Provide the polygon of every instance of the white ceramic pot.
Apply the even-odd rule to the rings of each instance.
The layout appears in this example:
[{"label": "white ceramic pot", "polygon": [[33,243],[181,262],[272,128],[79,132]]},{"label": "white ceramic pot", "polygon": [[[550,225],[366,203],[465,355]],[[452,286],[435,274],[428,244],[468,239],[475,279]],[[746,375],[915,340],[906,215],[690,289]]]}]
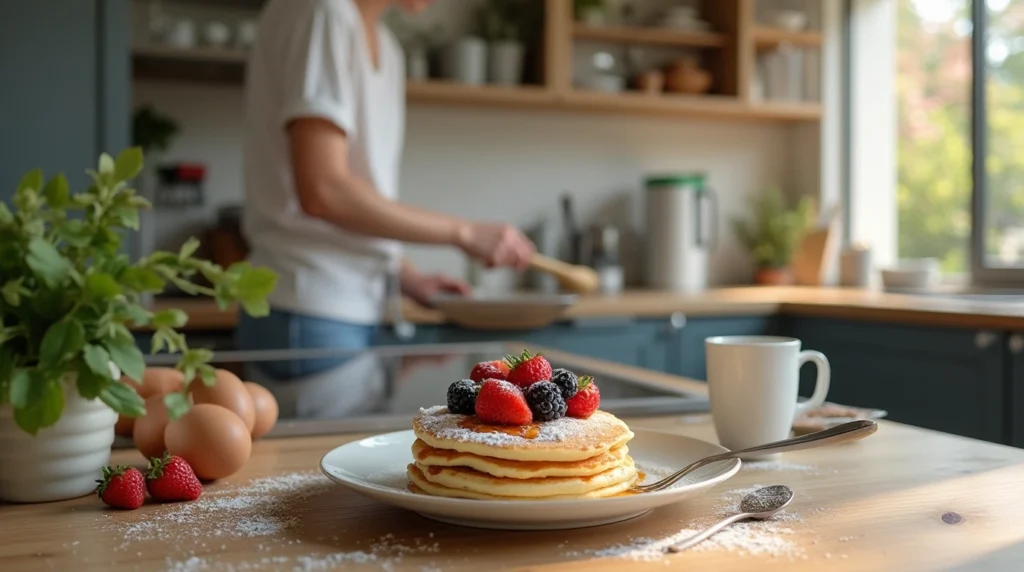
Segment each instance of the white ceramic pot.
[{"label": "white ceramic pot", "polygon": [[469,36],[460,39],[447,48],[445,56],[445,77],[458,83],[470,85],[480,85],[485,83],[487,68],[487,43],[480,38]]},{"label": "white ceramic pot", "polygon": [[31,436],[17,426],[13,417],[13,410],[8,406],[0,407],[0,500],[19,503],[46,502],[80,497],[93,492],[102,473],[102,468],[109,463],[117,414],[100,400],[86,400],[79,396],[74,386],[74,377],[70,374],[65,380],[65,408],[58,423]]},{"label": "white ceramic pot", "polygon": [[491,83],[499,85],[520,85],[523,71],[524,48],[522,44],[512,41],[493,42],[489,48],[489,75]]},{"label": "white ceramic pot", "polygon": [[429,59],[426,50],[421,48],[411,48],[407,51],[406,62],[406,76],[408,80],[415,81],[424,81],[429,79]]}]

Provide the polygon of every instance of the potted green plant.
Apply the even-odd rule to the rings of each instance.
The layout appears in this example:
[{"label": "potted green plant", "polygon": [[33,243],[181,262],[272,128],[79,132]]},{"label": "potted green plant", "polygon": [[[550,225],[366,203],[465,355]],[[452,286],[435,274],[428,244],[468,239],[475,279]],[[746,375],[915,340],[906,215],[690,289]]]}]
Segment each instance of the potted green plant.
[{"label": "potted green plant", "polygon": [[734,230],[738,238],[748,249],[757,267],[755,283],[765,285],[780,285],[791,284],[793,280],[790,263],[796,250],[812,223],[813,209],[813,202],[810,197],[803,196],[791,206],[780,189],[772,188],[756,199],[752,220],[737,219],[733,221]]},{"label": "potted green plant", "polygon": [[[179,353],[177,365],[187,379],[212,384],[215,378],[209,350],[190,348],[180,330],[188,316],[180,310],[149,311],[140,301],[145,293],[160,293],[170,283],[189,294],[213,296],[223,308],[236,301],[252,316],[268,313],[266,298],[275,286],[276,276],[269,270],[240,263],[226,269],[193,256],[200,244],[191,239],[177,252],[156,252],[132,262],[122,251],[123,233],[138,229],[139,212],[150,204],[127,185],[143,169],[143,152],[133,147],[114,158],[102,154],[96,171],[89,171],[93,184],[82,193],[72,193],[63,174],[46,181],[38,169],[27,174],[18,184],[11,207],[0,201],[0,501],[35,502],[72,498],[92,492],[102,467],[108,463],[117,415],[139,416],[145,413],[142,400],[131,385],[121,382],[122,376],[141,381],[146,362],[129,327],[148,326],[154,330],[151,350]],[[189,409],[187,389],[164,397],[170,417],[178,418]],[[194,283],[201,275],[209,286]]]},{"label": "potted green plant", "polygon": [[606,24],[606,4],[605,0],[573,0],[573,6],[574,16],[576,20],[591,26],[601,26]]},{"label": "potted green plant", "polygon": [[488,41],[488,78],[490,83],[501,85],[517,85],[522,83],[527,32],[536,15],[533,9],[535,3],[521,0],[487,0],[480,7],[479,16],[479,24],[483,37]]}]

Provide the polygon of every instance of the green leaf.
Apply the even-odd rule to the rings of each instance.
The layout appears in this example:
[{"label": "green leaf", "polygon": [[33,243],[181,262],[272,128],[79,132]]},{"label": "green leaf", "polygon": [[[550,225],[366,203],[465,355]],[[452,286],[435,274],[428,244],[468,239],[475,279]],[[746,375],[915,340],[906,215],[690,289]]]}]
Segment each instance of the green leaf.
[{"label": "green leaf", "polygon": [[15,363],[16,359],[13,350],[0,346],[0,407],[10,402],[11,385],[14,372]]},{"label": "green leaf", "polygon": [[66,277],[71,268],[67,261],[53,245],[40,238],[34,238],[28,242],[28,255],[25,260],[32,272],[50,288],[58,289]]},{"label": "green leaf", "polygon": [[18,369],[13,372],[11,378],[9,396],[12,406],[16,408],[24,408],[34,401],[37,400],[41,389],[41,380],[36,370]]},{"label": "green leaf", "polygon": [[145,363],[143,354],[135,344],[134,340],[118,337],[117,339],[108,341],[104,344],[110,355],[111,360],[117,365],[126,376],[135,381],[141,381],[145,368]]},{"label": "green leaf", "polygon": [[143,307],[137,304],[129,304],[124,307],[124,312],[132,321],[137,326],[143,326],[151,323],[152,318],[152,314]]},{"label": "green leaf", "polygon": [[42,190],[44,177],[41,169],[35,169],[25,174],[20,181],[16,190],[16,193],[21,193],[29,190],[38,191]]},{"label": "green leaf", "polygon": [[120,278],[121,283],[130,290],[137,292],[162,292],[167,283],[155,272],[147,268],[137,267],[130,267],[123,272]]},{"label": "green leaf", "polygon": [[40,362],[47,367],[52,367],[57,365],[69,355],[74,354],[81,350],[85,342],[85,333],[82,325],[79,321],[72,319],[64,319],[54,324],[48,328],[40,344]]},{"label": "green leaf", "polygon": [[47,380],[42,383],[37,384],[41,388],[37,399],[35,399],[25,408],[15,407],[14,418],[17,425],[30,434],[35,435],[39,430],[53,425],[59,420],[65,406],[63,390],[58,380]]},{"label": "green leaf", "polygon": [[85,221],[76,219],[66,221],[62,226],[56,227],[57,235],[71,245],[77,247],[82,248],[86,247],[91,243],[93,236],[92,232]]},{"label": "green leaf", "polygon": [[8,207],[4,201],[0,201],[0,225],[8,225],[14,223],[14,218],[13,214]]},{"label": "green leaf", "polygon": [[107,274],[100,272],[95,272],[86,276],[85,285],[85,291],[92,297],[96,299],[109,299],[117,296],[122,293],[121,287],[113,277]]},{"label": "green leaf", "polygon": [[114,172],[116,181],[126,181],[132,179],[138,175],[142,170],[144,161],[142,148],[134,147],[123,151],[116,157]]},{"label": "green leaf", "polygon": [[139,209],[148,209],[152,208],[151,202],[147,199],[137,195],[135,195],[130,197],[128,202],[129,206]]},{"label": "green leaf", "polygon": [[108,351],[100,346],[92,344],[86,344],[83,349],[83,354],[85,362],[91,371],[98,375],[112,380],[109,364],[111,360]]},{"label": "green leaf", "polygon": [[190,404],[187,395],[183,392],[176,392],[170,393],[164,396],[164,403],[167,409],[170,420],[177,420],[190,410]]},{"label": "green leaf", "polygon": [[108,176],[113,174],[116,168],[114,160],[108,154],[104,153],[99,157],[98,168],[98,173],[101,175]]},{"label": "green leaf", "polygon": [[123,383],[116,382],[107,384],[100,392],[99,396],[102,401],[117,412],[130,417],[139,417],[145,415],[146,411],[144,401],[138,394],[135,389]]},{"label": "green leaf", "polygon": [[139,215],[137,210],[130,207],[118,207],[110,211],[120,226],[134,230],[139,230]]},{"label": "green leaf", "polygon": [[174,328],[179,328],[185,325],[188,320],[188,316],[184,311],[177,309],[168,309],[156,312],[151,319],[151,324],[155,327],[159,327],[164,326]]},{"label": "green leaf", "polygon": [[184,260],[189,258],[197,251],[200,246],[200,241],[194,237],[190,237],[181,247],[179,254],[179,259]]},{"label": "green leaf", "polygon": [[70,201],[70,193],[68,181],[63,174],[58,174],[49,181],[43,190],[43,194],[51,207],[59,209],[65,207]]},{"label": "green leaf", "polygon": [[276,288],[277,276],[274,272],[266,268],[250,268],[241,274],[235,286],[236,297],[242,305],[246,312],[255,317],[268,315],[269,307],[266,301],[267,296]]},{"label": "green leaf", "polygon": [[150,342],[151,346],[150,351],[151,354],[156,354],[163,350],[167,345],[167,340],[165,335],[162,331],[158,330],[152,336]]},{"label": "green leaf", "polygon": [[17,308],[20,304],[21,300],[21,294],[23,277],[18,277],[20,278],[9,280],[0,290],[0,294],[7,303],[13,307]]},{"label": "green leaf", "polygon": [[203,382],[207,387],[211,387],[215,384],[216,378],[216,369],[212,366],[208,364],[199,365],[199,375]]},{"label": "green leaf", "polygon": [[87,399],[95,399],[99,397],[104,387],[111,382],[109,369],[104,375],[99,375],[85,364],[80,364],[77,370],[77,387],[80,395]]}]

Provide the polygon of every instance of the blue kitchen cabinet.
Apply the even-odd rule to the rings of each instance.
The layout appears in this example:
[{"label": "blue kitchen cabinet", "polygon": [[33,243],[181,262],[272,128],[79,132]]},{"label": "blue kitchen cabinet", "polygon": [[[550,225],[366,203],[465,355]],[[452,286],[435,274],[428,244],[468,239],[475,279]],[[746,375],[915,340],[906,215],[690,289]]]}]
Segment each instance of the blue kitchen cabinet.
[{"label": "blue kitchen cabinet", "polygon": [[[1004,332],[968,329],[924,327],[805,317],[784,317],[780,324],[782,333],[802,339],[804,349],[820,350],[830,361],[832,374],[829,400],[850,405],[879,408],[889,411],[889,419],[935,430],[997,442],[1007,442],[1009,435],[1008,405],[1004,389],[1004,360],[1007,356]],[[813,366],[807,366],[801,373],[801,395],[810,395],[815,374]]]},{"label": "blue kitchen cabinet", "polygon": [[726,317],[700,317],[687,319],[676,335],[677,340],[672,353],[667,372],[699,380],[706,380],[706,362],[704,340],[713,336],[760,335],[773,334],[776,330],[776,318],[771,316],[730,316]]},{"label": "blue kitchen cabinet", "polygon": [[20,177],[32,169],[41,168],[49,175],[64,171],[75,190],[84,189],[88,182],[85,169],[94,167],[100,152],[116,153],[128,146],[130,139],[130,59],[131,7],[128,0],[34,0],[0,2],[0,77],[4,87],[0,91],[0,123],[3,135],[0,139],[0,200],[9,201]]},{"label": "blue kitchen cabinet", "polygon": [[1010,332],[1007,338],[1007,348],[1008,352],[1007,366],[1005,374],[1008,399],[1011,405],[1009,440],[1012,445],[1018,447],[1024,447],[1024,331]]}]

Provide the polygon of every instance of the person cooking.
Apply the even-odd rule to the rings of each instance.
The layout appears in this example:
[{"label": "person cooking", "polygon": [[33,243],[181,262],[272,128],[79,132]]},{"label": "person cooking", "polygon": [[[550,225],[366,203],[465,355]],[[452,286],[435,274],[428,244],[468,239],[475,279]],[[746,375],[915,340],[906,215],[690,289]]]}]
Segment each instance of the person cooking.
[{"label": "person cooking", "polygon": [[384,320],[389,281],[397,281],[401,293],[424,305],[439,292],[469,293],[470,287],[462,279],[421,273],[401,255],[401,242],[453,246],[490,267],[526,268],[535,246],[512,225],[500,222],[473,222],[397,202],[405,112],[404,61],[400,46],[380,20],[392,5],[413,13],[426,9],[434,0],[271,0],[262,11],[257,38],[247,70],[244,146],[245,199],[242,229],[251,247],[250,262],[276,270],[279,284],[270,297],[271,315],[255,320],[242,313],[238,333],[239,349],[360,348],[370,345],[376,326]]}]

